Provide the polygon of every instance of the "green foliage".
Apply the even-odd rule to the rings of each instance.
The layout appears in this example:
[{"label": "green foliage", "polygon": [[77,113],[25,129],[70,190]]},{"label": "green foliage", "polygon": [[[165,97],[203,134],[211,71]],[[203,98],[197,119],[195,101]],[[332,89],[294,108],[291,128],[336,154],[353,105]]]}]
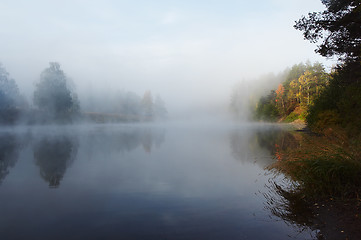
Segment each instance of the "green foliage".
[{"label": "green foliage", "polygon": [[281,150],[275,154],[278,160],[271,168],[279,170],[298,183],[298,190],[302,192],[305,196],[313,198],[328,198],[332,197],[345,198],[356,198],[361,192],[361,181],[360,177],[361,171],[360,146],[360,142],[350,141],[341,130],[340,132],[334,131],[324,136],[315,136],[303,135],[298,147]]},{"label": "green foliage", "polygon": [[348,134],[357,135],[361,133],[361,125],[360,121],[361,117],[361,33],[361,2],[357,0],[340,1],[322,0],[327,9],[322,12],[314,12],[296,22],[295,28],[303,32],[305,39],[315,43],[321,42],[318,47],[317,52],[326,57],[334,56],[338,56],[343,64],[337,66],[336,71],[332,74],[332,78],[329,85],[314,102],[310,107],[308,115],[306,119],[309,126],[315,130],[321,130],[330,126],[339,125],[348,130]]},{"label": "green foliage", "polygon": [[359,192],[359,187],[361,184],[359,177],[361,173],[361,165],[353,161],[346,161],[339,155],[332,155],[332,158],[326,155],[311,159],[306,159],[300,162],[303,166],[297,173],[298,179],[304,184],[307,189],[314,191],[314,195],[322,193],[328,196],[335,196],[342,197],[355,196],[355,191]]},{"label": "green foliage", "polygon": [[294,112],[290,113],[285,119],[284,122],[288,122],[286,123],[292,122],[300,118],[300,115]]},{"label": "green foliage", "polygon": [[285,163],[284,167],[292,170],[287,174],[291,174],[294,180],[301,184],[299,187],[303,194],[311,198],[326,198],[333,197],[342,198],[357,197],[357,194],[361,193],[361,182],[359,177],[361,173],[361,168],[360,164],[354,161],[346,161],[340,156],[334,156],[333,154],[331,159],[330,156],[325,155],[316,157],[312,156],[296,161]]},{"label": "green foliage", "polygon": [[339,111],[339,115],[342,116],[341,121],[341,125],[348,130],[349,133],[361,133],[361,84],[351,84],[350,86],[346,87],[344,93],[343,91],[342,97],[337,105]]},{"label": "green foliage", "polygon": [[361,0],[355,0],[339,1],[331,0],[321,0],[327,9],[322,12],[313,12],[308,14],[308,17],[303,17],[297,21],[294,27],[303,32],[304,38],[314,43],[321,42],[318,46],[317,52],[326,57],[338,56],[341,61],[348,62],[360,62],[361,56],[361,30],[360,32],[361,24]]},{"label": "green foliage", "polygon": [[311,65],[309,64],[300,63],[292,66],[288,73],[286,78],[283,84],[283,85],[287,87],[291,81],[299,78],[307,69],[307,65]]},{"label": "green foliage", "polygon": [[[290,122],[299,118],[304,119],[306,115],[307,108],[311,105],[320,94],[328,83],[329,79],[329,75],[326,73],[322,64],[316,62],[315,64],[308,63],[304,64],[302,63],[294,65],[289,71],[284,81],[278,86],[277,90],[273,91],[265,98],[261,98],[255,111],[256,120],[277,120],[274,118],[286,118],[286,122]],[[292,113],[298,108],[302,109],[302,112]]]},{"label": "green foliage", "polygon": [[256,109],[255,114],[255,120],[272,121],[276,121],[279,117],[279,113],[275,104],[274,100],[275,96],[275,92],[273,91],[266,97],[262,97],[259,102]]},{"label": "green foliage", "polygon": [[308,124],[311,128],[311,129],[319,131],[327,127],[339,125],[348,130],[348,133],[352,135],[356,135],[361,133],[361,125],[360,121],[361,117],[361,78],[355,74],[355,72],[350,73],[347,67],[340,69],[332,74],[332,78],[328,87],[322,92],[320,96],[309,109],[309,113],[306,119]]}]

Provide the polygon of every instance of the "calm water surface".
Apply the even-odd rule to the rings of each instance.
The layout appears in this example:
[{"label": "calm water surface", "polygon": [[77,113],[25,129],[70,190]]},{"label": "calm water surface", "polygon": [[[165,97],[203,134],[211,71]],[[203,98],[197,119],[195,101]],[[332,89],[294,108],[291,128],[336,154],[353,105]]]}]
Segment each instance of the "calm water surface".
[{"label": "calm water surface", "polygon": [[261,239],[309,239],[312,233],[306,230],[302,232],[298,228],[272,216],[267,203],[270,199],[265,197],[269,192],[270,174],[266,174],[265,167],[274,161],[271,155],[267,139],[272,138],[272,132],[279,131],[271,127],[250,124],[238,125],[200,124],[135,125],[97,125],[79,126],[7,128],[0,130],[0,239]]}]

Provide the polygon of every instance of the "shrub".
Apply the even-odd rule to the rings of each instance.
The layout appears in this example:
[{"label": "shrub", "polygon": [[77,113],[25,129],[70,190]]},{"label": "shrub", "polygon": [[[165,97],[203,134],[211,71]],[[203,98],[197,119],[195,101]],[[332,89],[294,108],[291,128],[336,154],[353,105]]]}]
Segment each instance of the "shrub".
[{"label": "shrub", "polygon": [[334,73],[329,85],[315,101],[313,105],[309,109],[309,113],[306,118],[306,121],[312,130],[320,130],[335,125],[339,125],[346,129],[348,133],[352,135],[356,134],[360,134],[361,130],[361,77],[357,76],[354,76],[344,69],[340,69],[339,72]]},{"label": "shrub", "polygon": [[284,122],[288,122],[286,123],[292,122],[300,118],[300,115],[294,112],[292,112],[285,118]]}]

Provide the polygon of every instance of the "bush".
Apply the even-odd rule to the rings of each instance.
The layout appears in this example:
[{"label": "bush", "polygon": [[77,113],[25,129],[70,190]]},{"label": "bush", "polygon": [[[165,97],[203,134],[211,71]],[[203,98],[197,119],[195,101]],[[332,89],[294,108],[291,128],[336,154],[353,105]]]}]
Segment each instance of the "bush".
[{"label": "bush", "polygon": [[276,156],[278,161],[270,167],[280,171],[288,176],[299,184],[297,188],[309,197],[314,198],[328,198],[332,197],[345,198],[357,198],[361,193],[361,176],[360,146],[360,142],[348,141],[346,135],[343,131],[333,131],[323,136],[303,135],[298,147],[291,148],[283,150],[281,148]]},{"label": "bush", "polygon": [[334,73],[329,85],[321,94],[319,98],[316,99],[314,103],[309,109],[309,113],[306,118],[306,121],[312,130],[321,130],[327,127],[338,125],[346,129],[348,133],[352,135],[356,134],[360,134],[361,130],[361,78],[358,76],[353,76],[346,70],[342,69],[338,72]]},{"label": "bush", "polygon": [[300,118],[300,115],[294,112],[292,112],[285,118],[284,122],[288,122],[286,123],[292,122]]},{"label": "bush", "polygon": [[345,89],[342,97],[337,105],[339,111],[341,127],[342,126],[351,134],[361,133],[361,84],[354,83],[356,84],[352,84]]},{"label": "bush", "polygon": [[275,105],[274,105],[270,103],[265,103],[257,108],[256,113],[256,117],[254,117],[258,120],[269,121],[276,121],[279,117],[279,113]]}]

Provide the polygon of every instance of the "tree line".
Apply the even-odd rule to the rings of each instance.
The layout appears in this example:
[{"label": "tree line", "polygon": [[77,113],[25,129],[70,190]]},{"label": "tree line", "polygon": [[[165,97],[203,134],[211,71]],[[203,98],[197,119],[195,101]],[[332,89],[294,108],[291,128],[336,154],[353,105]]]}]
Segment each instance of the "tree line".
[{"label": "tree line", "polygon": [[267,94],[260,97],[258,101],[250,101],[232,93],[231,106],[234,112],[241,100],[249,102],[254,119],[265,121],[275,121],[279,120],[292,121],[299,118],[305,119],[308,126],[314,131],[322,131],[331,127],[341,128],[354,137],[361,137],[361,20],[361,1],[355,0],[336,1],[332,0],[321,0],[327,9],[320,12],[312,12],[295,22],[294,28],[303,32],[304,38],[309,41],[317,44],[316,52],[325,57],[335,57],[339,61],[330,73],[325,72],[324,67],[319,63],[297,64],[279,76],[280,84]]},{"label": "tree line", "polygon": [[[298,145],[284,145],[286,139],[281,139],[280,143],[274,144],[276,151],[274,156],[278,159],[269,169],[280,172],[294,183],[291,188],[275,184],[275,192],[280,198],[279,203],[270,203],[276,207],[271,210],[273,214],[289,223],[320,230],[317,235],[318,239],[340,238],[351,239],[360,239],[359,217],[353,214],[359,210],[359,197],[361,193],[361,64],[361,0],[321,0],[327,9],[321,12],[313,12],[296,21],[295,28],[302,31],[305,39],[317,44],[316,52],[325,57],[334,57],[338,58],[338,63],[328,75],[326,84],[313,100],[308,101],[307,87],[304,92],[303,102],[308,103],[305,119],[310,130],[319,134],[292,134]],[[320,227],[318,223],[327,219],[330,214],[341,216],[338,221],[331,223],[327,222]],[[327,215],[322,215],[317,206],[320,202],[324,203],[323,207],[328,209]],[[309,216],[301,216],[299,209],[300,204],[306,207]],[[337,235],[342,227],[342,235]]]},{"label": "tree line", "polygon": [[339,63],[335,68],[330,77],[330,82],[323,92],[309,108],[306,120],[311,129],[317,130],[321,130],[331,126],[336,126],[346,130],[353,137],[361,137],[361,30],[361,0],[346,0],[342,1],[328,0],[321,0],[327,9],[321,12],[312,12],[298,20],[294,26],[298,30],[302,31],[305,39],[313,43],[318,43],[316,52],[325,57],[337,57]]},{"label": "tree line", "polygon": [[[45,69],[41,72],[39,80],[36,84],[33,96],[33,107],[30,107],[25,98],[21,95],[18,87],[14,79],[13,80],[0,62],[0,124],[13,124],[20,120],[30,123],[47,123],[51,122],[66,123],[83,119],[94,120],[94,118],[80,110],[80,102],[77,94],[69,79],[61,68],[59,63],[51,61],[49,67]],[[164,102],[159,95],[154,100],[150,91],[146,91],[142,98],[131,92],[124,94],[118,94],[112,103],[108,103],[112,108],[106,107],[100,98],[85,105],[87,111],[90,111],[97,115],[102,117],[103,121],[107,121],[111,119],[119,121],[126,120],[135,120],[139,121],[144,120],[148,121],[158,119],[162,119],[166,117],[167,113]],[[118,116],[115,118],[110,118],[106,115],[112,114]]]},{"label": "tree line", "polygon": [[253,113],[255,120],[272,121],[282,120],[291,121],[298,119],[298,118],[305,119],[308,109],[320,95],[329,82],[329,74],[325,70],[322,64],[318,63],[312,64],[308,62],[306,64],[302,63],[294,65],[291,69],[286,72],[285,79],[278,85],[277,89],[271,90],[269,94],[260,98],[254,109]]}]

